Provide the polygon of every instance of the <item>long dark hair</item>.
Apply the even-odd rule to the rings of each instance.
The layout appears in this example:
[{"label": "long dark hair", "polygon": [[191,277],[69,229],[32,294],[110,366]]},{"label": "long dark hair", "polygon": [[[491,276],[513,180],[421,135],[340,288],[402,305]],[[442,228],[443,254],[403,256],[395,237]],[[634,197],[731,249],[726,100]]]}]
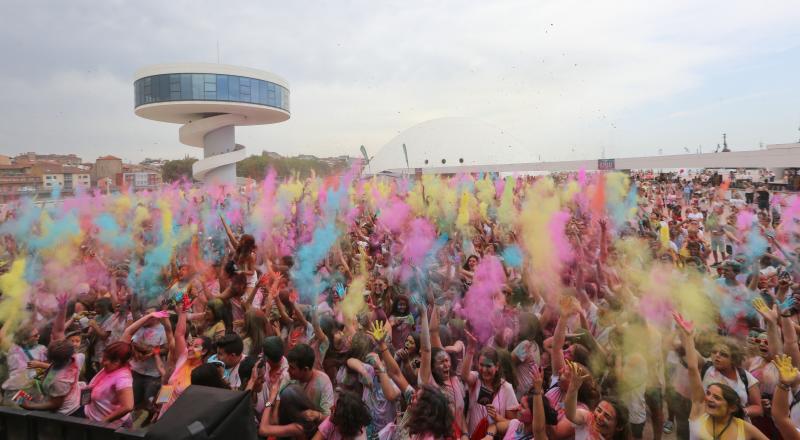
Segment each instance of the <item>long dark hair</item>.
[{"label": "long dark hair", "polygon": [[355,437],[361,432],[363,428],[371,423],[372,418],[366,405],[360,397],[354,393],[347,391],[341,391],[335,405],[334,411],[331,415],[331,421],[343,437]]},{"label": "long dark hair", "polygon": [[614,408],[616,415],[616,430],[611,440],[627,440],[631,438],[631,433],[628,408],[619,400],[612,398],[604,398],[600,401],[604,401],[608,403]]},{"label": "long dark hair", "polygon": [[249,234],[243,234],[239,240],[239,244],[236,250],[234,258],[235,258],[237,265],[242,265],[254,250],[256,246],[254,237]]},{"label": "long dark hair", "polygon": [[497,352],[499,360],[498,371],[502,377],[504,379],[508,382],[515,388],[517,388],[517,384],[516,371],[514,367],[512,358],[511,354],[508,350],[500,348]]},{"label": "long dark hair", "polygon": [[410,415],[408,423],[410,434],[428,435],[429,434],[437,438],[446,438],[452,436],[452,425],[455,418],[450,410],[448,399],[441,391],[429,385],[423,385],[420,390],[420,394],[415,402],[409,409]]},{"label": "long dark hair", "polygon": [[478,358],[480,363],[480,357],[485,357],[491,360],[497,368],[495,375],[491,384],[485,384],[487,385],[491,385],[493,390],[498,393],[503,377],[503,371],[502,367],[500,363],[500,357],[497,350],[495,348],[486,346],[482,349]]},{"label": "long dark hair", "polygon": [[265,327],[269,323],[263,311],[254,308],[247,311],[245,315],[243,332],[245,337],[249,337],[251,342],[250,349],[246,355],[251,356],[256,356],[262,352],[262,347],[263,343],[266,338],[266,332]]},{"label": "long dark hair", "polygon": [[311,438],[317,430],[317,425],[307,420],[302,413],[306,410],[312,410],[319,411],[319,408],[316,407],[307,396],[301,386],[296,384],[291,384],[284,388],[280,393],[280,404],[278,408],[278,423],[281,425],[286,425],[294,423],[300,424],[307,438]]},{"label": "long dark hair", "polygon": [[219,298],[215,298],[207,303],[207,309],[211,312],[213,321],[212,325],[215,325],[217,322],[222,321],[225,327],[227,333],[231,332],[233,327],[232,322],[232,313],[229,307]]}]

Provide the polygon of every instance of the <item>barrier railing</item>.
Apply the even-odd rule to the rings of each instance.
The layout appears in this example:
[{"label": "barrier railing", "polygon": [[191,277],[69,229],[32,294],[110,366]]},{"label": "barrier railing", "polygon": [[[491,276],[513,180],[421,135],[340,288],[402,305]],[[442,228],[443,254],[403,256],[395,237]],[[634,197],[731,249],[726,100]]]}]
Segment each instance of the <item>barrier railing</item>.
[{"label": "barrier railing", "polygon": [[65,416],[58,414],[24,410],[7,407],[0,407],[0,440],[134,440],[143,439],[146,431],[140,430],[115,429],[106,425],[84,419]]}]

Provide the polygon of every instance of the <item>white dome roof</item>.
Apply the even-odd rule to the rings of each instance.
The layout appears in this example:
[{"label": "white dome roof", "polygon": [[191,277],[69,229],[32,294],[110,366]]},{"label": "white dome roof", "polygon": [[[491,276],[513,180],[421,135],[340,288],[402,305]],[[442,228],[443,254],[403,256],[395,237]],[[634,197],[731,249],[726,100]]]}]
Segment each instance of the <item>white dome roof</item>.
[{"label": "white dome roof", "polygon": [[521,145],[520,141],[501,129],[474,118],[448,117],[423,122],[405,130],[385,145],[372,159],[370,166],[371,172],[376,173],[387,170],[401,170],[407,168],[403,152],[402,144],[407,146],[409,168],[432,168],[536,162],[539,155]]}]

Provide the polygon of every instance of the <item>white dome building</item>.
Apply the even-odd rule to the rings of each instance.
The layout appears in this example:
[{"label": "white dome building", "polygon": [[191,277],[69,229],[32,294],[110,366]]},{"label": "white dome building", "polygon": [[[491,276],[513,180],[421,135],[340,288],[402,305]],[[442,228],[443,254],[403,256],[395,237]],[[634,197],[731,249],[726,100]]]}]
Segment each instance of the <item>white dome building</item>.
[{"label": "white dome building", "polygon": [[[474,118],[450,117],[426,121],[407,129],[383,146],[371,160],[367,172],[376,174],[384,172],[391,173],[412,173],[417,169],[430,172],[453,173],[464,171],[470,172],[485,166],[535,162],[539,160],[539,154],[523,146],[520,141],[501,129]],[[402,145],[406,146],[408,157],[407,164]]]}]

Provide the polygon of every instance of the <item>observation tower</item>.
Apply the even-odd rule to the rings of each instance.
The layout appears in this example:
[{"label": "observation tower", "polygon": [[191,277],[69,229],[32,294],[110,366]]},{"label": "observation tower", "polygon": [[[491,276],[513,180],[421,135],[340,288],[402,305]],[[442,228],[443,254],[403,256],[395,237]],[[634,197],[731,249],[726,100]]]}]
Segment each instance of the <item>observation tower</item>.
[{"label": "observation tower", "polygon": [[204,158],[193,164],[193,175],[196,180],[226,184],[234,184],[236,177],[236,163],[247,157],[245,149],[235,143],[235,126],[270,124],[286,121],[290,118],[289,95],[289,85],[283,78],[265,71],[236,66],[206,63],[157,64],[137,70],[134,80],[135,100],[135,115],[157,121],[182,124],[179,130],[180,143],[203,149]]}]

